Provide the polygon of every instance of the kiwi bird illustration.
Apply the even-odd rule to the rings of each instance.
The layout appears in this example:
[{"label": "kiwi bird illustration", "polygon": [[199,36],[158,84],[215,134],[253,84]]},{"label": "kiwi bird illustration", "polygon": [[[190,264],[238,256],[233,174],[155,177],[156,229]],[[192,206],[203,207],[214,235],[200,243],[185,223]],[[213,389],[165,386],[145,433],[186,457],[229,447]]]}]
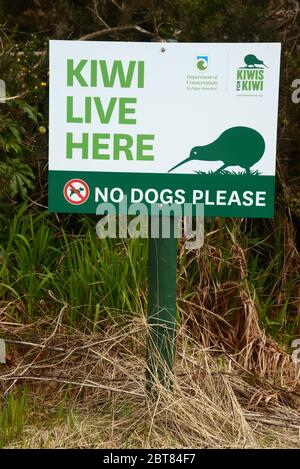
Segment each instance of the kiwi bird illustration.
[{"label": "kiwi bird illustration", "polygon": [[203,146],[196,146],[191,149],[189,157],[176,165],[167,172],[170,172],[187,162],[195,160],[204,161],[220,161],[224,164],[214,173],[218,173],[225,168],[229,166],[239,166],[245,169],[248,174],[250,172],[250,168],[262,158],[265,150],[265,141],[261,134],[252,128],[239,126],[226,129],[215,141]]},{"label": "kiwi bird illustration", "polygon": [[262,60],[258,59],[255,55],[251,54],[245,56],[244,61],[246,65],[247,68],[251,67],[253,68],[257,68],[257,65],[262,65],[267,68],[268,68],[264,63]]}]

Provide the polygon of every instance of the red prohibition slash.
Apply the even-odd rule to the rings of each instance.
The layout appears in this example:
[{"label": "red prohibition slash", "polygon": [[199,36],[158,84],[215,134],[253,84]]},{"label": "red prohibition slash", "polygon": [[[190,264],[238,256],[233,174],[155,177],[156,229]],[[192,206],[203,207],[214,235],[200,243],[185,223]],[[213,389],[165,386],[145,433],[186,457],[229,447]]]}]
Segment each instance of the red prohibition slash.
[{"label": "red prohibition slash", "polygon": [[80,179],[72,179],[66,183],[64,187],[63,192],[65,199],[71,204],[76,205],[80,205],[84,203],[88,199],[90,192],[89,187],[86,182]]}]

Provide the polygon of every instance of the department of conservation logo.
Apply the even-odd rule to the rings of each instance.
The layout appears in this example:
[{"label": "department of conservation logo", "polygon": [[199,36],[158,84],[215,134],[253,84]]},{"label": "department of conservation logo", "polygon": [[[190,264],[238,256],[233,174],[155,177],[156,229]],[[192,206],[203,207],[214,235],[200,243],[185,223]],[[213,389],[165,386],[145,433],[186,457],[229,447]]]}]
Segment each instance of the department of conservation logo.
[{"label": "department of conservation logo", "polygon": [[199,71],[201,72],[206,71],[209,67],[209,56],[207,55],[197,55],[196,58],[196,68],[199,73]]},{"label": "department of conservation logo", "polygon": [[268,68],[264,61],[252,54],[249,54],[244,57],[244,65],[240,67],[236,70],[236,91],[240,94],[244,94],[253,95],[258,93],[256,92],[263,92],[264,88],[265,69]]}]

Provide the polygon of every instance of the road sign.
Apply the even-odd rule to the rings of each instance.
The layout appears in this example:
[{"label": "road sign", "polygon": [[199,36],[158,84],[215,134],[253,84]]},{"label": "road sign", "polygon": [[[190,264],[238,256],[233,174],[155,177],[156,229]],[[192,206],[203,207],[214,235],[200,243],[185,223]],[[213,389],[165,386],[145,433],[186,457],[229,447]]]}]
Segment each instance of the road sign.
[{"label": "road sign", "polygon": [[[50,86],[49,211],[95,213],[98,203],[110,202],[116,205],[127,197],[128,204],[144,203],[148,206],[154,203],[198,204],[204,202],[204,214],[211,216],[273,217],[280,52],[280,43],[214,43],[132,43],[112,42],[50,41]],[[90,187],[91,195],[84,203],[73,203],[64,195],[64,187],[69,180],[83,178]],[[115,203],[114,192],[117,188],[120,195]]]},{"label": "road sign", "polygon": [[86,182],[81,179],[70,179],[65,185],[63,191],[64,196],[66,201],[70,203],[72,205],[80,205],[87,201],[90,191],[89,192],[89,187]]}]

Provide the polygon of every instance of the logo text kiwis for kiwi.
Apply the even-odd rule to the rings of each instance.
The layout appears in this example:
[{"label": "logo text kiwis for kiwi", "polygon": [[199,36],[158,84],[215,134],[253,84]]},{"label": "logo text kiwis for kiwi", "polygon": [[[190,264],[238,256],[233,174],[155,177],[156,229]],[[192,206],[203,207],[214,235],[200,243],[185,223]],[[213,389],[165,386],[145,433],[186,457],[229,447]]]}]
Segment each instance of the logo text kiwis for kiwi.
[{"label": "logo text kiwis for kiwi", "polygon": [[243,66],[239,67],[236,72],[236,91],[242,94],[254,94],[263,92],[264,86],[265,69],[268,67],[261,58],[255,55],[251,54],[247,54],[244,58],[244,62]]}]

